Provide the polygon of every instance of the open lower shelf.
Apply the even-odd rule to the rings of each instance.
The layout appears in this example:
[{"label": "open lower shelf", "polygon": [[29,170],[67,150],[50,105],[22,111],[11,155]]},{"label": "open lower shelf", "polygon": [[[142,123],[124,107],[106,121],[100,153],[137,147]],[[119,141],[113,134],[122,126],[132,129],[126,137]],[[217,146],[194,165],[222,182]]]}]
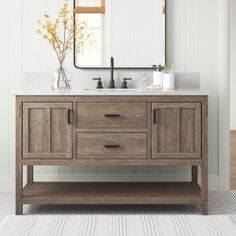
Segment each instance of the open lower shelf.
[{"label": "open lower shelf", "polygon": [[199,204],[201,201],[201,190],[198,184],[194,183],[145,183],[147,182],[137,183],[94,183],[56,182],[34,182],[36,183],[29,184],[24,187],[23,194],[22,203],[27,204]]}]

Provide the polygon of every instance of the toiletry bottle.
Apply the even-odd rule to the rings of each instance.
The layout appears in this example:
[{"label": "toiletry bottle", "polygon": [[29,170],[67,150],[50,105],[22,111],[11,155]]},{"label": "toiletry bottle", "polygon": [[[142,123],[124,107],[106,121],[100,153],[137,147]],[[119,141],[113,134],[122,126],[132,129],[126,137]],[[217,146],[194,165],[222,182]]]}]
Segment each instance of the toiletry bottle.
[{"label": "toiletry bottle", "polygon": [[153,88],[162,89],[163,87],[163,74],[162,69],[164,68],[160,65],[159,64],[157,68],[155,65],[156,69],[153,73],[153,86],[152,86]]},{"label": "toiletry bottle", "polygon": [[163,76],[163,90],[174,90],[175,88],[175,83],[174,68],[175,65],[173,64],[171,69],[169,73],[164,73]]}]

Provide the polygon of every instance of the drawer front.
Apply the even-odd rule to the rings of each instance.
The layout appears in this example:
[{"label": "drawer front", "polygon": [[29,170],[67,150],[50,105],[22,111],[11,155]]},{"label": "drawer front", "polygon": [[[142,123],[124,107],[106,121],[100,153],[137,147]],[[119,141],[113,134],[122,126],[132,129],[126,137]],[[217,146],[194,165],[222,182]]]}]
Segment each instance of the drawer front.
[{"label": "drawer front", "polygon": [[118,158],[129,158],[131,159],[146,158],[147,140],[146,133],[77,133],[77,158],[90,158],[94,159],[99,158],[111,158],[109,159]]},{"label": "drawer front", "polygon": [[147,114],[146,107],[147,109],[146,103],[140,102],[77,102],[77,128],[85,129],[94,128],[147,128]]}]

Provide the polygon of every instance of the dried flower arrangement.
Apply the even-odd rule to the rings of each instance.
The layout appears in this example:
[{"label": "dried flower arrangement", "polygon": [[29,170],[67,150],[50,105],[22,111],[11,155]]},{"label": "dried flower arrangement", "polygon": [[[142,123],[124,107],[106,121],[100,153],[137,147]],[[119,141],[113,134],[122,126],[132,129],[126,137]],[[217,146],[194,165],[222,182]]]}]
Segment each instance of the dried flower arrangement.
[{"label": "dried flower arrangement", "polygon": [[77,45],[76,50],[81,50],[85,41],[90,37],[86,30],[86,22],[80,21],[74,17],[73,10],[70,10],[68,6],[68,0],[64,0],[64,2],[59,11],[59,13],[55,20],[51,20],[49,13],[44,13],[44,17],[43,20],[37,20],[38,27],[36,31],[40,36],[50,44],[55,52],[59,62],[60,68],[59,66],[60,73],[58,73],[59,78],[57,82],[59,87],[60,80],[63,80],[67,88],[71,88],[70,82],[67,78],[66,74],[64,70],[63,65],[68,54],[72,50],[74,39]]}]

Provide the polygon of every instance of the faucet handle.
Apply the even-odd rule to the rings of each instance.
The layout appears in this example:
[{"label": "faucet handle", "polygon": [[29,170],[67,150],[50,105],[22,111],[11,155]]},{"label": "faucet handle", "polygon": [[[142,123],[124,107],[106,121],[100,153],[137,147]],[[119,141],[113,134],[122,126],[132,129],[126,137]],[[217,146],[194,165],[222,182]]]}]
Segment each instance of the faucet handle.
[{"label": "faucet handle", "polygon": [[99,89],[103,89],[103,87],[102,83],[101,78],[93,78],[93,80],[99,81],[97,83],[97,87],[95,88]]},{"label": "faucet handle", "polygon": [[122,84],[121,88],[124,89],[128,89],[128,85],[127,81],[130,80],[132,80],[132,78],[124,78]]}]

